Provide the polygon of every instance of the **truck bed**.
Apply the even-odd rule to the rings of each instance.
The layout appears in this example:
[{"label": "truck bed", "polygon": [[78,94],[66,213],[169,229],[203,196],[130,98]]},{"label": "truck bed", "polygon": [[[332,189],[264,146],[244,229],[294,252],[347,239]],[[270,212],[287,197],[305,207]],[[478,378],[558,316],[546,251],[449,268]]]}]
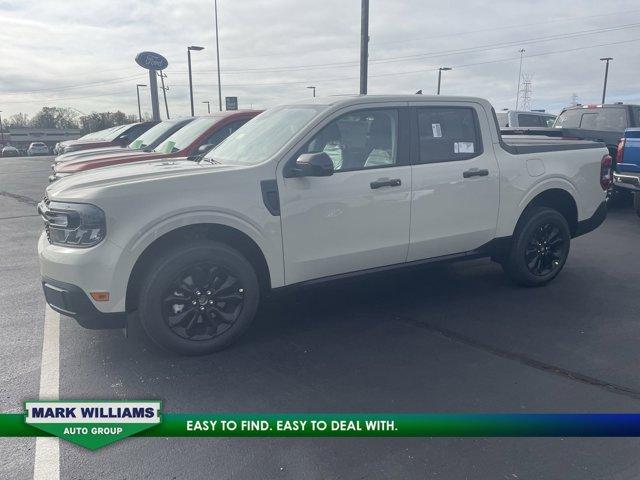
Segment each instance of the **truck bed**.
[{"label": "truck bed", "polygon": [[501,146],[510,153],[515,154],[528,154],[542,152],[573,150],[596,148],[601,148],[605,146],[603,143],[586,140],[571,139],[541,135],[503,135],[501,138]]}]

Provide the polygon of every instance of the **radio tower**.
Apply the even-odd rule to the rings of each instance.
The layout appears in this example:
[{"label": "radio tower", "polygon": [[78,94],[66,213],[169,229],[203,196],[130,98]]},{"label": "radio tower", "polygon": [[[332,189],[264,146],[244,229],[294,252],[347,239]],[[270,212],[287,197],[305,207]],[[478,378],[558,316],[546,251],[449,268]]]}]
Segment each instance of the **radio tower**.
[{"label": "radio tower", "polygon": [[525,73],[523,75],[523,86],[521,92],[520,102],[519,102],[521,110],[528,111],[531,109],[531,96],[533,91],[532,88],[532,75]]},{"label": "radio tower", "polygon": [[579,96],[575,93],[573,93],[572,96],[571,105],[576,106],[578,103]]}]

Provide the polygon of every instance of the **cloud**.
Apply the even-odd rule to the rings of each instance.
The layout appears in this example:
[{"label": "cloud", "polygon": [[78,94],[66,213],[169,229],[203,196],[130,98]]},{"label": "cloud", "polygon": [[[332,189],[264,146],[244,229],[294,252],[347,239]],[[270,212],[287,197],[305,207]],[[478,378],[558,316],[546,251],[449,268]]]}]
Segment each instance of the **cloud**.
[{"label": "cloud", "polygon": [[[438,66],[452,66],[443,76],[443,94],[485,96],[499,109],[515,105],[520,48],[526,48],[523,71],[532,78],[532,107],[558,111],[575,93],[582,102],[598,102],[601,94],[603,71],[602,56],[613,56],[607,99],[640,103],[637,81],[640,39],[640,7],[632,1],[622,0],[605,3],[589,0],[562,3],[549,0],[518,2],[499,0],[490,3],[467,0],[447,3],[417,0],[386,2],[371,0],[369,93],[412,93],[421,88],[426,94],[435,91]],[[43,106],[69,106],[84,112],[120,109],[128,113],[137,112],[135,83],[148,83],[147,74],[132,60],[140,50],[154,50],[168,57],[168,102],[173,116],[189,114],[186,46],[201,45],[205,50],[193,53],[193,71],[196,111],[205,113],[204,99],[217,106],[213,0],[158,1],[104,0],[67,0],[61,3],[42,0],[1,0],[0,61],[0,109],[6,117],[17,112],[35,113]],[[318,96],[358,92],[360,1],[328,0],[321,2],[306,0],[219,0],[222,94],[239,97],[240,107],[266,107],[311,95],[306,86],[316,85]],[[150,111],[149,99],[145,92],[142,110]]]}]

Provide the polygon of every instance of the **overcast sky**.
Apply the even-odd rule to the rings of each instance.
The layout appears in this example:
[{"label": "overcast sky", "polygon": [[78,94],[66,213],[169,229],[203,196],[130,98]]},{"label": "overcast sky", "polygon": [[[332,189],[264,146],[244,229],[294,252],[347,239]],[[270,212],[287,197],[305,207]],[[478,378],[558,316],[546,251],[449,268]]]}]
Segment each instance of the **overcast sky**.
[{"label": "overcast sky", "polygon": [[[612,56],[607,100],[640,103],[640,2],[629,0],[518,1],[508,0],[481,1],[371,0],[369,93],[435,93],[438,66],[454,67],[443,75],[442,94],[482,96],[488,98],[497,109],[515,106],[520,48],[525,48],[523,72],[532,79],[532,107],[556,112],[576,95],[582,104],[600,101],[604,70],[600,57]],[[21,111],[32,115],[43,106],[69,106],[84,113],[118,109],[137,114],[135,83],[147,83],[146,71],[135,65],[134,56],[142,50],[158,51],[168,59],[169,110],[173,117],[189,114],[186,45],[200,45],[206,49],[192,54],[196,113],[206,113],[205,99],[217,107],[213,0],[0,0],[0,109],[4,118]],[[263,108],[312,95],[306,86],[316,85],[318,96],[357,93],[359,68],[360,0],[218,0],[223,96],[238,96],[240,108]],[[142,89],[143,112],[150,112],[149,91]]]}]

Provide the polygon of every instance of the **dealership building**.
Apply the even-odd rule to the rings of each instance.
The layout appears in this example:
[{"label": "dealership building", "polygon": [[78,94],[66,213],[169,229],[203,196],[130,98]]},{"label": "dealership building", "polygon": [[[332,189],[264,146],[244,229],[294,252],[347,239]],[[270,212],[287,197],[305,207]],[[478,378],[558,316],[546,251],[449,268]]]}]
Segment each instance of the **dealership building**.
[{"label": "dealership building", "polygon": [[29,144],[33,142],[44,142],[47,146],[52,147],[58,142],[76,139],[82,135],[80,129],[54,129],[32,128],[2,128],[0,135],[0,145],[11,145],[22,150],[28,148]]}]

